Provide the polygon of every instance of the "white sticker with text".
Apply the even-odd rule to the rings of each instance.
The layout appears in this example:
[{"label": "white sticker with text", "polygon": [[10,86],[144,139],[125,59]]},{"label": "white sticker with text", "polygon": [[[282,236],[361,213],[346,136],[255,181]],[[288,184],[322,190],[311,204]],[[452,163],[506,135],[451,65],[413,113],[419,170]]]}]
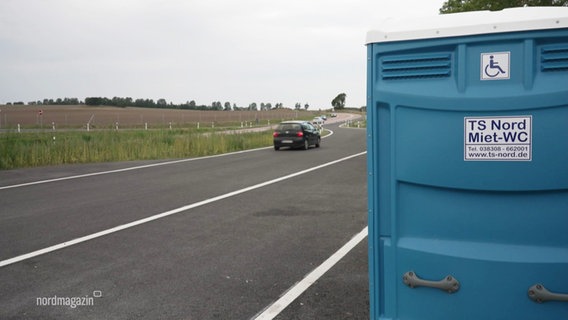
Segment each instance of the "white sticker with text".
[{"label": "white sticker with text", "polygon": [[502,117],[464,117],[464,160],[469,161],[532,161],[532,116],[504,116]]}]

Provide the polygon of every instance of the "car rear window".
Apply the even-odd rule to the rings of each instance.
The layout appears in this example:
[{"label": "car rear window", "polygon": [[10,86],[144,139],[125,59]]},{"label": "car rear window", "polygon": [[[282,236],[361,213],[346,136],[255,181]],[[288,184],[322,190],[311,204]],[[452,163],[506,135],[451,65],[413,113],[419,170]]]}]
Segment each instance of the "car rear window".
[{"label": "car rear window", "polygon": [[280,130],[286,131],[287,130],[293,131],[294,130],[301,130],[301,125],[299,124],[280,124],[278,128]]}]

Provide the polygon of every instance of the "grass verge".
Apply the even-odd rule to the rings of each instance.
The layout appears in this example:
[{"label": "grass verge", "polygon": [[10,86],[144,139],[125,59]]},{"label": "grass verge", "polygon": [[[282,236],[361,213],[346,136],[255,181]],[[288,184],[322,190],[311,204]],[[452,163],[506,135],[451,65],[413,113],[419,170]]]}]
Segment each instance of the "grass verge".
[{"label": "grass verge", "polygon": [[178,130],[126,130],[122,131],[58,132],[10,133],[0,134],[0,170],[20,168],[67,164],[140,160],[167,159],[184,158],[211,155],[269,146],[272,144],[272,135],[268,132],[255,132],[235,134],[225,134],[212,132],[204,133],[196,130],[180,129]]}]

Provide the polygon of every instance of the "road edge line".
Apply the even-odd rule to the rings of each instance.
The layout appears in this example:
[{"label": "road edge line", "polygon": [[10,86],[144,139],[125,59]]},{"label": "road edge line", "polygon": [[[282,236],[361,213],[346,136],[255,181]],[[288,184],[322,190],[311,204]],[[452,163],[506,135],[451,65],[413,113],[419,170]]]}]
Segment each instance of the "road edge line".
[{"label": "road edge line", "polygon": [[281,312],[304,292],[336,264],[356,246],[364,239],[368,236],[368,228],[367,226],[349,241],[338,250],[320,265],[307,275],[300,281],[287,290],[280,298],[272,303],[257,315],[250,320],[271,320],[278,316]]}]

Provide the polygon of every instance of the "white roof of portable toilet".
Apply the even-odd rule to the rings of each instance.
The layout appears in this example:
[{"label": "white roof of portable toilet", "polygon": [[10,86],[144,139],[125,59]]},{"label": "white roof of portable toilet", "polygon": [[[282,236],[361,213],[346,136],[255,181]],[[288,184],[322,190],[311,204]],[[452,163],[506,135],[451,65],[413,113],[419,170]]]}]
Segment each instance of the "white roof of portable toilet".
[{"label": "white roof of portable toilet", "polygon": [[426,39],[483,34],[549,29],[568,28],[568,7],[521,7],[505,9],[500,11],[478,11],[450,14],[443,14],[435,16],[416,18],[386,19],[378,23],[378,29],[367,32],[366,44],[381,42],[387,42],[422,39]]}]

